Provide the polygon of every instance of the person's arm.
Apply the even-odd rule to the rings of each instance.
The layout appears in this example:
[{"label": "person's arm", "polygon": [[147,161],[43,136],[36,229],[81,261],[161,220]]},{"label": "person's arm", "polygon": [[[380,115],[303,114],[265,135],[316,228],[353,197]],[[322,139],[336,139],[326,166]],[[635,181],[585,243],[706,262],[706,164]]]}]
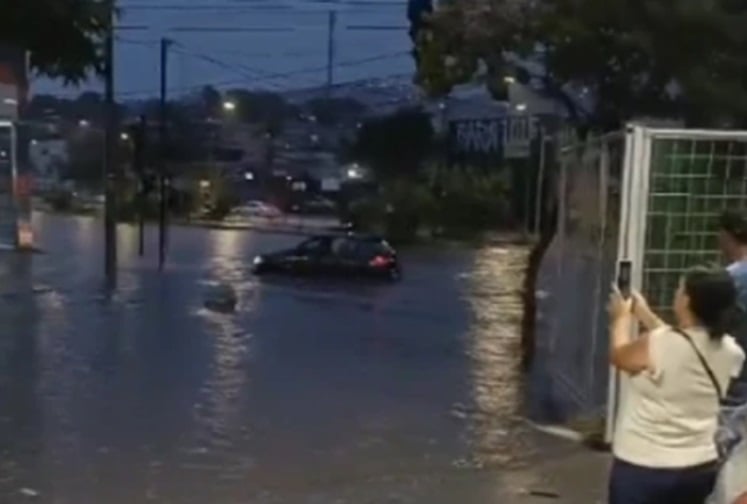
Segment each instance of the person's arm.
[{"label": "person's arm", "polygon": [[618,292],[613,292],[610,299],[609,312],[611,320],[610,331],[610,363],[618,369],[632,374],[636,374],[644,371],[650,367],[649,348],[649,339],[647,334],[635,339],[631,338],[632,320],[632,301],[623,299]]},{"label": "person's arm", "polygon": [[656,315],[650,307],[646,299],[639,292],[633,292],[633,310],[634,314],[638,320],[644,327],[649,332],[657,329],[666,325],[666,324],[661,318]]},{"label": "person's arm", "polygon": [[739,497],[738,497],[734,504],[747,504],[747,492],[746,492]]},{"label": "person's arm", "polygon": [[625,317],[613,322],[611,329],[611,363],[620,370],[633,374],[637,374],[646,370],[650,367],[649,350],[649,338],[647,333],[635,339],[630,338],[631,328],[631,317]]}]

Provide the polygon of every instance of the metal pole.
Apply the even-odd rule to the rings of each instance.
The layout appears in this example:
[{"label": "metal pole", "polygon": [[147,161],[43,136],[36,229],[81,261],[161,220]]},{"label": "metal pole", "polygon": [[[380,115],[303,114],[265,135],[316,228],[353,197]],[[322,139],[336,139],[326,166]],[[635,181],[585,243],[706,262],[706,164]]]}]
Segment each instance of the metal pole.
[{"label": "metal pole", "polygon": [[105,275],[108,288],[115,288],[117,283],[116,203],[116,167],[116,148],[114,82],[114,24],[115,0],[111,0],[108,7],[110,11],[109,16],[109,25],[104,44],[105,58],[105,101],[106,105],[105,140],[105,159],[103,175],[105,191],[105,216],[104,220],[105,226],[104,232],[105,244]]},{"label": "metal pole", "polygon": [[544,200],[543,196],[544,190],[544,181],[546,169],[546,138],[544,128],[540,128],[540,146],[539,165],[537,175],[537,180],[535,202],[535,213],[534,232],[536,236],[540,236],[540,230],[542,222],[542,213],[544,209]]},{"label": "metal pole", "polygon": [[328,21],[328,45],[327,78],[327,96],[330,97],[332,92],[332,88],[334,83],[335,47],[336,43],[335,38],[337,15],[337,11],[330,11]]},{"label": "metal pole", "polygon": [[[145,116],[140,116],[135,137],[132,139],[134,148],[136,149],[134,163],[135,161],[135,170],[139,175],[139,213],[138,232],[139,246],[138,248],[139,256],[143,258],[145,251],[145,211],[148,197],[146,190],[144,153],[147,135],[147,124]],[[140,145],[135,144],[139,141]]]},{"label": "metal pole", "polygon": [[161,78],[160,101],[159,140],[160,153],[159,160],[159,197],[160,201],[159,210],[159,270],[163,270],[166,258],[167,222],[168,201],[167,186],[166,161],[167,111],[167,90],[168,58],[168,51],[171,41],[165,38],[161,39]]}]

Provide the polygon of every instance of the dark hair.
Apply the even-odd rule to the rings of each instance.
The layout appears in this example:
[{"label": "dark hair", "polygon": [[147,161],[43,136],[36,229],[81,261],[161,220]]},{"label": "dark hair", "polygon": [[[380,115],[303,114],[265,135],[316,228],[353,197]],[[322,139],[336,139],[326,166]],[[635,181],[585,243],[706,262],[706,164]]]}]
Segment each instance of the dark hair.
[{"label": "dark hair", "polygon": [[695,268],[684,275],[684,288],[690,300],[690,309],[698,320],[707,330],[712,339],[720,339],[736,327],[739,321],[741,311],[737,303],[738,292],[733,279],[727,271],[721,268],[715,269]]},{"label": "dark hair", "polygon": [[726,210],[721,215],[719,221],[719,228],[735,239],[738,243],[747,245],[747,215],[736,210]]}]

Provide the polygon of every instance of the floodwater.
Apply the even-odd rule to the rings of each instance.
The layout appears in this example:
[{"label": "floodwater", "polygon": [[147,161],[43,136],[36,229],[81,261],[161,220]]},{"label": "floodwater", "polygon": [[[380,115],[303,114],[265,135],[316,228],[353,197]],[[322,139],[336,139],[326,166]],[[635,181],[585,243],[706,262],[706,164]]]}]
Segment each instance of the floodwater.
[{"label": "floodwater", "polygon": [[[176,504],[241,503],[489,502],[506,486],[503,471],[530,464],[540,443],[522,419],[524,393],[518,367],[520,303],[519,295],[526,251],[517,245],[491,246],[476,250],[457,248],[407,250],[403,254],[406,278],[399,285],[359,284],[287,279],[257,281],[249,272],[252,255],[298,241],[292,236],[186,228],[172,228],[169,264],[163,274],[156,270],[155,230],[149,229],[146,258],[137,257],[136,229],[122,225],[119,231],[120,268],[119,289],[111,296],[102,289],[102,224],[94,219],[36,215],[37,242],[44,253],[28,256],[2,252],[0,265],[0,501],[66,504],[172,503]],[[229,284],[240,299],[235,313],[214,313],[203,307],[215,284]]]}]

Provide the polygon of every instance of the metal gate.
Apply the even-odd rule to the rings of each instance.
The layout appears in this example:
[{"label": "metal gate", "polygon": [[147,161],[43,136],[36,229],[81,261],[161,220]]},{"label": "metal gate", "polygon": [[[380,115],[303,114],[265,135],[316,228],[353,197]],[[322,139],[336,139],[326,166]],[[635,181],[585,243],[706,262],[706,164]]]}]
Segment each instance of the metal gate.
[{"label": "metal gate", "polygon": [[609,288],[616,276],[616,265],[620,259],[630,259],[633,265],[633,285],[644,293],[657,311],[666,315],[679,278],[689,267],[720,261],[717,245],[717,218],[723,210],[733,207],[747,208],[747,132],[662,129],[630,126],[623,132],[590,139],[582,143],[564,148],[560,153],[559,210],[557,233],[542,262],[537,283],[537,347],[552,389],[551,395],[566,419],[574,416],[607,418],[607,435],[611,436],[616,409],[626,387],[608,367],[608,324],[605,308]]}]

